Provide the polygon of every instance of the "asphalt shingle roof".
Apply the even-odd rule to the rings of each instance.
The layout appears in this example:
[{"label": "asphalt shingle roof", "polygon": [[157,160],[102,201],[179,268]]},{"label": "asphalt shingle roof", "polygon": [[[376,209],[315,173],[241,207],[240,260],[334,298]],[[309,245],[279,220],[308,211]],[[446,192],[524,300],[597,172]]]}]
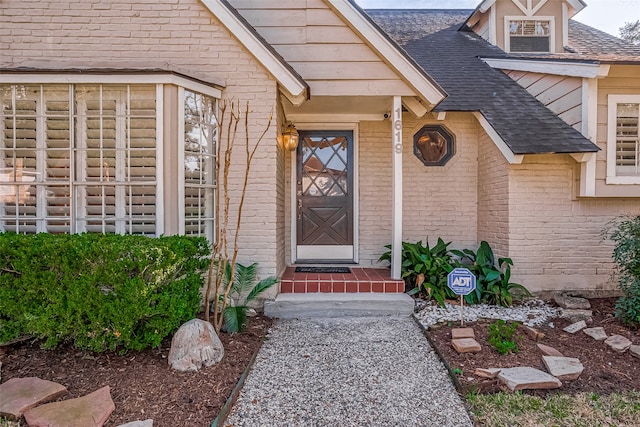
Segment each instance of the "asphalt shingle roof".
[{"label": "asphalt shingle roof", "polygon": [[472,32],[458,30],[472,11],[468,10],[406,10],[366,10],[371,18],[385,31],[430,75],[444,88],[449,96],[436,107],[436,111],[479,111],[515,154],[564,153],[592,152],[598,151],[598,147],[548,109],[504,73],[485,64],[480,58],[507,56],[502,50],[490,44]]}]

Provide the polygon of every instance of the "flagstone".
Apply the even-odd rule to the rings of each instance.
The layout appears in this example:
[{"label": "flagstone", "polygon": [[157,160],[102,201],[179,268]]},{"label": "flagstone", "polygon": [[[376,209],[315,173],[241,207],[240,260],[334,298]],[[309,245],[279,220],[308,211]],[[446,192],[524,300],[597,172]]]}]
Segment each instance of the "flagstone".
[{"label": "flagstone", "polygon": [[545,345],[540,343],[537,344],[538,349],[542,352],[542,354],[546,356],[550,356],[563,357],[563,354],[558,350],[550,346]]},{"label": "flagstone", "polygon": [[459,339],[456,339],[451,342],[455,350],[459,353],[475,353],[481,351],[481,346],[475,339],[471,338],[463,338]]},{"label": "flagstone", "polygon": [[475,333],[473,328],[453,328],[451,331],[451,335],[452,339],[473,338],[475,339]]},{"label": "flagstone", "polygon": [[506,385],[510,390],[515,391],[527,389],[554,389],[562,386],[562,382],[557,378],[547,373],[531,367],[516,367],[514,368],[510,368],[502,369],[498,375],[499,380]]},{"label": "flagstone", "polygon": [[573,334],[587,327],[586,321],[582,320],[568,326],[563,329],[563,331]]},{"label": "flagstone", "polygon": [[623,336],[619,335],[612,335],[603,342],[616,352],[620,353],[624,353],[632,344],[630,340]]},{"label": "flagstone", "polygon": [[0,415],[12,419],[16,420],[20,418],[24,412],[40,404],[54,399],[67,392],[67,388],[60,384],[35,377],[25,377],[21,378],[13,378],[0,385]]},{"label": "flagstone", "polygon": [[566,295],[556,295],[554,298],[554,302],[559,306],[565,309],[587,309],[587,310],[591,308],[591,304],[587,299],[579,297],[574,297]]},{"label": "flagstone", "polygon": [[583,332],[594,339],[599,341],[606,340],[608,337],[603,327],[594,327],[596,328],[591,328],[583,329]]},{"label": "flagstone", "polygon": [[634,356],[638,358],[640,358],[640,345],[631,345],[629,349],[630,352],[632,356]]},{"label": "flagstone", "polygon": [[584,369],[584,367],[578,358],[548,356],[542,356],[545,365],[550,374],[561,380],[575,380],[580,376]]},{"label": "flagstone", "polygon": [[501,368],[476,368],[474,374],[479,377],[484,378],[496,378],[499,373],[501,370]]},{"label": "flagstone", "polygon": [[110,395],[110,390],[109,386],[105,386],[83,397],[57,402],[45,404],[29,410],[24,413],[25,419],[30,427],[101,427],[115,409],[115,405]]}]

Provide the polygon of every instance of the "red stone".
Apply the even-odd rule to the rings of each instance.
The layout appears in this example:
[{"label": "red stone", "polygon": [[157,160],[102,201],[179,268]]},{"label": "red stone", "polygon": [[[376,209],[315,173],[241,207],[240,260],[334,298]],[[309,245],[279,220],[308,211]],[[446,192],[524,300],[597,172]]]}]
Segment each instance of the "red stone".
[{"label": "red stone", "polygon": [[101,427],[115,409],[114,401],[111,399],[109,386],[106,386],[86,396],[74,399],[46,404],[26,411],[24,415],[27,422],[30,427]]},{"label": "red stone", "polygon": [[24,378],[13,378],[0,385],[0,416],[16,420],[20,418],[24,412],[40,404],[54,399],[66,393],[67,391],[66,387],[54,382],[45,380],[35,377],[26,377]]}]

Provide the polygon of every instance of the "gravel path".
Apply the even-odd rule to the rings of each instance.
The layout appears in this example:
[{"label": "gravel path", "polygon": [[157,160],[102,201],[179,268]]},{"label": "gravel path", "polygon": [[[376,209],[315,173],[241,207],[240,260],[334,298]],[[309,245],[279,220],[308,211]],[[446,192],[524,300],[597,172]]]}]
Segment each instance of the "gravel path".
[{"label": "gravel path", "polygon": [[411,318],[390,317],[386,318],[355,318],[288,320],[277,320],[259,354],[257,360],[225,426],[408,426],[472,427],[471,422],[443,366],[418,327]]}]

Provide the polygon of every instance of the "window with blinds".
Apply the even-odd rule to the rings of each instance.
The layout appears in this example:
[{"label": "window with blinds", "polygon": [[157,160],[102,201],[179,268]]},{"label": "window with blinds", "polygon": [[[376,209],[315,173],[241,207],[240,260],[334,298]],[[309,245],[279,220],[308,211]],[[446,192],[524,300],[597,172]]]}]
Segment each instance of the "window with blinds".
[{"label": "window with blinds", "polygon": [[549,20],[511,20],[509,23],[509,52],[532,53],[546,53],[550,52],[551,42],[551,25]]},{"label": "window with blinds", "polygon": [[213,242],[215,212],[216,170],[215,171],[218,123],[215,114],[216,102],[214,98],[195,92],[185,91],[184,100],[184,201],[184,230],[187,235],[205,235]]},{"label": "window with blinds", "polygon": [[156,164],[156,85],[0,85],[0,93],[2,106],[0,134],[0,230],[24,233],[43,232],[59,233],[80,232],[105,232],[156,235],[156,195],[157,187]]},{"label": "window with blinds", "polygon": [[616,109],[616,138],[615,157],[616,175],[640,175],[640,133],[639,129],[640,119],[640,103],[618,103]]}]

